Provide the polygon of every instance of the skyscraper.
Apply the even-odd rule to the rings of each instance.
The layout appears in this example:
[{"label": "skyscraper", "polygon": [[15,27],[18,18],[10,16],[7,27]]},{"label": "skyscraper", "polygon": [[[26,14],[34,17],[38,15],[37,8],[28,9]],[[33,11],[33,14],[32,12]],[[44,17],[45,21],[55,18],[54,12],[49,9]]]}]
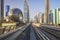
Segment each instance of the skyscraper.
[{"label": "skyscraper", "polygon": [[4,16],[4,0],[0,0],[0,23],[2,23]]},{"label": "skyscraper", "polygon": [[24,0],[24,22],[27,23],[29,22],[29,9],[28,0]]},{"label": "skyscraper", "polygon": [[6,7],[6,15],[4,16],[8,16],[8,13],[10,9],[10,6],[8,4]]},{"label": "skyscraper", "polygon": [[48,24],[53,24],[53,14],[51,9],[50,12],[48,15]]},{"label": "skyscraper", "polygon": [[53,16],[53,24],[58,25],[56,24],[60,24],[60,8],[56,8],[58,9],[54,9],[52,10]]},{"label": "skyscraper", "polygon": [[49,0],[46,0],[45,4],[46,2],[46,12],[45,17],[45,21],[48,25],[48,18],[49,8],[50,10],[49,5]]}]

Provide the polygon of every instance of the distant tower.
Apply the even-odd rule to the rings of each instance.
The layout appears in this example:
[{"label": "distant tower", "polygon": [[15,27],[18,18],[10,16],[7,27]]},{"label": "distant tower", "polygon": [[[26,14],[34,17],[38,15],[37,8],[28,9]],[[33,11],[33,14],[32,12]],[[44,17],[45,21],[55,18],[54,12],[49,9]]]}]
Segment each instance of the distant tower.
[{"label": "distant tower", "polygon": [[0,23],[4,22],[3,21],[4,15],[4,0],[0,0]]},{"label": "distant tower", "polygon": [[46,2],[46,9],[45,20],[48,25],[48,16],[50,8],[48,7],[50,7],[49,0],[46,0],[45,4]]},{"label": "distant tower", "polygon": [[27,23],[29,22],[29,9],[28,0],[24,0],[24,22]]},{"label": "distant tower", "polygon": [[6,16],[8,16],[8,13],[10,9],[10,6],[8,4],[6,7]]}]

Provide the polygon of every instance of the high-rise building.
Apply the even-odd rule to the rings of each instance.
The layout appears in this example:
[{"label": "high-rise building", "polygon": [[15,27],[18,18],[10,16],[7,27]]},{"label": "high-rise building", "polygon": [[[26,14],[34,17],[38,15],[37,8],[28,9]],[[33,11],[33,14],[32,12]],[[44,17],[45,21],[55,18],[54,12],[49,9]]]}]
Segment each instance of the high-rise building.
[{"label": "high-rise building", "polygon": [[42,23],[44,23],[44,13],[42,13]]},{"label": "high-rise building", "polygon": [[39,19],[39,23],[42,24],[44,24],[44,13],[40,13]]},{"label": "high-rise building", "polygon": [[38,23],[38,19],[37,14],[34,18],[34,22],[37,23]]},{"label": "high-rise building", "polygon": [[0,0],[0,23],[2,23],[4,16],[4,0]]},{"label": "high-rise building", "polygon": [[59,11],[57,11],[58,13],[58,18],[57,16],[58,20],[57,22],[58,22],[59,25],[60,23],[60,8],[56,9]]},{"label": "high-rise building", "polygon": [[29,22],[29,9],[28,0],[24,0],[24,22],[27,23]]},{"label": "high-rise building", "polygon": [[48,16],[48,20],[49,24],[53,24],[56,25],[60,24],[60,8],[55,9],[49,11],[51,12],[47,15],[50,15]]},{"label": "high-rise building", "polygon": [[45,17],[45,21],[48,25],[48,20],[49,8],[49,0],[46,0],[45,4],[46,2],[46,12]]},{"label": "high-rise building", "polygon": [[60,24],[60,8],[56,8],[58,9],[54,9],[52,10],[53,16],[53,24]]},{"label": "high-rise building", "polygon": [[55,21],[56,18],[55,9],[52,10],[53,16],[53,24],[56,24],[56,19]]},{"label": "high-rise building", "polygon": [[4,16],[8,16],[8,13],[10,9],[10,6],[8,4],[6,7],[6,15]]},{"label": "high-rise building", "polygon": [[50,12],[48,15],[48,24],[53,24],[53,14],[51,9]]},{"label": "high-rise building", "polygon": [[39,15],[39,19],[38,17],[39,21],[40,25],[42,22],[42,13],[40,11]]}]

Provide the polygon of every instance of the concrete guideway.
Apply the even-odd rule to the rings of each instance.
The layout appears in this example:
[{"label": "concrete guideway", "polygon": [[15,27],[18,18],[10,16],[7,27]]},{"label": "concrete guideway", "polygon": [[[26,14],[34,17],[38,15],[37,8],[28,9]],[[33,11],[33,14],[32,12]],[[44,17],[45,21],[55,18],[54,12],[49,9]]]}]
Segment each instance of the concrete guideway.
[{"label": "concrete guideway", "polygon": [[36,28],[35,29],[35,30],[39,37],[42,37],[38,40],[50,40],[46,35]]},{"label": "concrete guideway", "polygon": [[[60,40],[58,38],[44,30],[43,30],[41,28],[38,28],[39,27],[35,28],[35,30],[38,30],[40,35],[41,34],[43,36],[48,39],[47,40]],[[45,40],[46,40],[46,39]]]},{"label": "concrete guideway", "polygon": [[[30,22],[30,24],[25,25],[11,32],[0,36],[0,40],[59,40],[58,36],[59,38],[60,36],[60,32],[57,30],[52,29],[45,27],[33,27],[33,26]],[[56,32],[57,32],[57,33],[56,34]],[[57,35],[57,36],[56,37],[56,35]]]},{"label": "concrete guideway", "polygon": [[13,31],[6,34],[0,35],[0,40],[15,40],[17,36],[18,37],[30,24],[26,24],[28,25],[25,25]]},{"label": "concrete guideway", "polygon": [[30,40],[37,40],[35,36],[35,34],[32,26],[31,25],[30,36]]},{"label": "concrete guideway", "polygon": [[41,29],[50,34],[54,36],[58,39],[60,39],[60,30],[50,28],[46,27],[40,27]]},{"label": "concrete guideway", "polygon": [[32,25],[30,25],[26,32],[26,34],[23,40],[36,40],[35,34],[33,29]]}]

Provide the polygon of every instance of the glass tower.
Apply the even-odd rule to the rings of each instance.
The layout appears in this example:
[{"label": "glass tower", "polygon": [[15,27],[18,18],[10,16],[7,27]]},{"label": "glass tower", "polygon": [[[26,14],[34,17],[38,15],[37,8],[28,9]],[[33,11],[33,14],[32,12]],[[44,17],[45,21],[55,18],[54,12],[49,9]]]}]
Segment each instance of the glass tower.
[{"label": "glass tower", "polygon": [[27,23],[29,22],[29,11],[28,0],[24,0],[24,22]]},{"label": "glass tower", "polygon": [[8,13],[10,9],[10,6],[8,4],[6,7],[6,16],[8,16]]}]

